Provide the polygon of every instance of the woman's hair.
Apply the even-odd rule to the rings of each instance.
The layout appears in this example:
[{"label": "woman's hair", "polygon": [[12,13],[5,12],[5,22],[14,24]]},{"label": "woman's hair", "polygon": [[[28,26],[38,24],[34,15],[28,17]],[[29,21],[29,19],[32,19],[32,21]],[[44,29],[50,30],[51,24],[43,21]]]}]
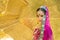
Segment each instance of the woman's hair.
[{"label": "woman's hair", "polygon": [[39,8],[36,10],[38,13],[39,10],[43,11],[46,16],[46,10],[43,8]]}]

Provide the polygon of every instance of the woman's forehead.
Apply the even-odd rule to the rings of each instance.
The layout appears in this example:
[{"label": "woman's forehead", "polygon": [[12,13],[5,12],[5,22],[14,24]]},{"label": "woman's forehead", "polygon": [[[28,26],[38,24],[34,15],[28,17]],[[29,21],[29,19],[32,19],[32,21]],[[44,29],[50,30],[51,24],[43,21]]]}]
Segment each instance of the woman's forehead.
[{"label": "woman's forehead", "polygon": [[44,12],[40,10],[36,13],[39,14],[44,15]]}]

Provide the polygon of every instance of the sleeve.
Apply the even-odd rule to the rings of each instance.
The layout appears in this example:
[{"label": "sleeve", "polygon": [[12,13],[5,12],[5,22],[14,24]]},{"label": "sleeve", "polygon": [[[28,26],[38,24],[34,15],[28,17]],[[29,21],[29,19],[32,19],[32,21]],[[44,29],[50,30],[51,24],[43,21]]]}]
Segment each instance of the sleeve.
[{"label": "sleeve", "polygon": [[35,28],[35,29],[33,33],[33,40],[38,40],[40,35],[40,29],[39,28]]}]

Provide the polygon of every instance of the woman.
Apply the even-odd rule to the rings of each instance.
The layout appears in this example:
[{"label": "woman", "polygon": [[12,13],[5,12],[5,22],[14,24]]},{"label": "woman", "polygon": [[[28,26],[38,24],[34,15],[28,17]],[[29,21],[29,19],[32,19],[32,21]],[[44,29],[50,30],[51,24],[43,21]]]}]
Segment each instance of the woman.
[{"label": "woman", "polygon": [[39,22],[41,22],[41,28],[36,27],[38,28],[35,28],[33,35],[33,40],[53,40],[52,37],[52,31],[50,27],[49,20],[49,15],[47,7],[43,6],[41,6],[41,7],[37,9],[37,15],[36,13],[38,20],[39,18]]}]

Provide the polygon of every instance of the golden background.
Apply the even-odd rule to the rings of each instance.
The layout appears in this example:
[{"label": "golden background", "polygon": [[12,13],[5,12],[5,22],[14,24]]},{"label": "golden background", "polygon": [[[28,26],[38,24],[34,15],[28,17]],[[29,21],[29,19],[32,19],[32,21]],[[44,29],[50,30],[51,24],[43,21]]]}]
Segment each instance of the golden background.
[{"label": "golden background", "polygon": [[[1,14],[1,12],[0,12],[0,29],[3,29],[6,28],[4,31],[5,33],[9,34],[10,36],[13,37],[15,40],[32,40],[32,34],[33,34],[33,30],[34,28],[37,25],[37,22],[36,22],[36,15],[35,14],[36,14],[36,9],[42,5],[46,5],[48,7],[49,10],[49,13],[50,13],[50,24],[51,24],[51,27],[53,31],[53,37],[54,37],[54,40],[60,40],[60,4],[59,3],[60,3],[60,0],[10,0],[8,1],[7,8],[6,8],[6,12],[4,14]],[[5,8],[4,5],[6,5],[5,3],[4,4],[2,4],[2,8],[3,8],[3,10],[1,9],[1,7],[0,7],[0,10],[4,11],[5,9],[4,9]],[[6,0],[3,0],[3,1],[6,1]],[[0,35],[2,35],[1,33]],[[9,27],[7,28],[7,27]],[[1,3],[1,2],[0,2]],[[1,5],[1,4],[0,4]],[[1,37],[1,36],[0,37]]]}]

